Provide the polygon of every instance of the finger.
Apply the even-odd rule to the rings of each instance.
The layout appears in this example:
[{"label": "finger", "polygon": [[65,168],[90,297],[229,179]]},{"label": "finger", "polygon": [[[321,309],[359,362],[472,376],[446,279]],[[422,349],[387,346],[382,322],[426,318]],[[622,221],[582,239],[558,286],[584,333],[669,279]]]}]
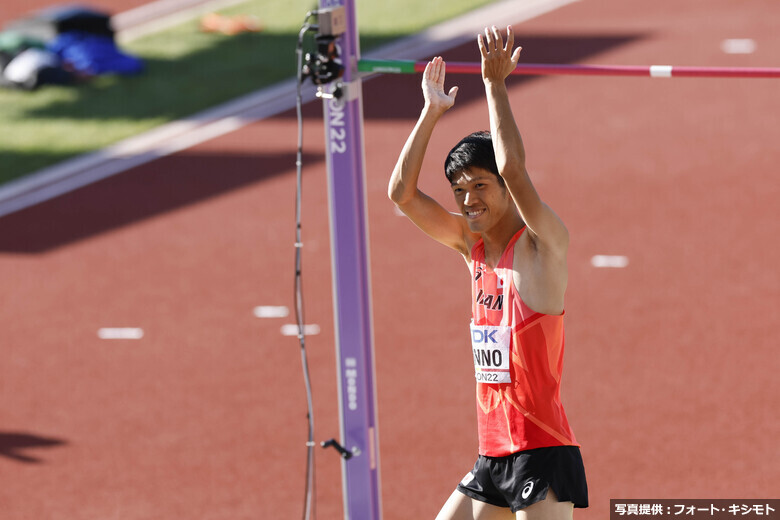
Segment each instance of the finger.
[{"label": "finger", "polygon": [[439,82],[441,64],[440,61],[440,57],[436,56],[432,61],[431,74],[430,79],[434,82]]},{"label": "finger", "polygon": [[495,49],[498,50],[503,48],[503,40],[496,26],[493,26],[492,29],[494,40]]},{"label": "finger", "polygon": [[511,59],[514,64],[518,64],[520,56],[522,49],[522,47],[517,47],[515,50],[513,55]]},{"label": "finger", "polygon": [[478,34],[478,46],[482,57],[485,58],[487,57],[487,50],[485,42],[482,34]]},{"label": "finger", "polygon": [[485,32],[486,46],[488,53],[495,50],[495,44],[494,42],[492,33],[489,28],[485,27]]},{"label": "finger", "polygon": [[457,95],[458,89],[458,88],[459,87],[455,86],[451,88],[448,94],[450,98],[454,101]]},{"label": "finger", "polygon": [[506,45],[503,49],[510,52],[514,45],[514,34],[513,29],[511,26],[507,26],[507,40]]}]

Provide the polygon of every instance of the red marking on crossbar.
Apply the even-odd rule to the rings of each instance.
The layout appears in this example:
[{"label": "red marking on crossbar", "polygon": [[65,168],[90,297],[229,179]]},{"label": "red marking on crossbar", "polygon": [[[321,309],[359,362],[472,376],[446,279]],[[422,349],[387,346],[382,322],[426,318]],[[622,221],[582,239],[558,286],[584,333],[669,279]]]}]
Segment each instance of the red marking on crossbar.
[{"label": "red marking on crossbar", "polygon": [[[521,64],[511,73],[515,75],[581,75],[604,76],[651,76],[651,66],[589,65],[526,64]],[[671,77],[710,77],[775,78],[780,77],[780,68],[711,67],[701,67],[671,66]],[[480,63],[459,62],[446,62],[446,69],[448,73],[457,74],[481,74],[481,67]],[[415,71],[423,72],[427,63],[426,61],[415,62]]]}]

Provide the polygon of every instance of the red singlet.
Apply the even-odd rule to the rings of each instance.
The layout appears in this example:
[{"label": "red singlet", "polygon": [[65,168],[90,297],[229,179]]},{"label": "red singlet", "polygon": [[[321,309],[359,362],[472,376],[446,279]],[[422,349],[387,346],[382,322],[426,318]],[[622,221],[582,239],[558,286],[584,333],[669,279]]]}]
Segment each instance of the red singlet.
[{"label": "red singlet", "polygon": [[[474,348],[479,441],[479,454],[486,456],[505,456],[519,451],[545,447],[568,445],[579,446],[569,425],[560,398],[560,386],[564,348],[563,316],[546,315],[532,311],[521,299],[514,285],[512,274],[514,246],[525,228],[513,235],[496,268],[492,269],[485,264],[484,244],[481,239],[472,247],[470,268],[473,280],[472,327],[472,343]],[[508,344],[503,353],[509,359],[502,362],[502,352],[496,343],[505,329]],[[489,380],[506,382],[490,383]]]}]

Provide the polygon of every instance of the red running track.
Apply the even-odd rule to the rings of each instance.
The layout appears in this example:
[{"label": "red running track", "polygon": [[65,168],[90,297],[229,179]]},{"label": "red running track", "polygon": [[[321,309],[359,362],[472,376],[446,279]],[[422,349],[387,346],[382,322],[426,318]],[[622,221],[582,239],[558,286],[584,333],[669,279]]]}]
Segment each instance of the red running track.
[{"label": "red running track", "polygon": [[[285,319],[255,319],[255,305],[292,305],[295,119],[287,113],[0,220],[1,350],[0,502],[4,519],[217,519],[296,518],[302,512],[306,427],[304,394],[296,340],[279,333]],[[591,509],[577,512],[577,519],[606,519],[610,498],[775,498],[780,478],[776,321],[770,312],[778,297],[778,99],[775,80],[652,79],[551,77],[512,80],[510,93],[526,142],[531,170],[541,195],[560,213],[571,231],[564,403],[583,450],[591,492]],[[421,106],[416,78],[395,76],[365,83],[366,147],[385,519],[431,518],[475,458],[474,398],[467,335],[469,288],[463,262],[397,216],[385,195],[388,174]],[[780,8],[773,0],[737,4],[731,1],[630,3],[609,0],[574,4],[516,27],[528,63],[673,63],[709,66],[767,66],[779,62],[780,36],[773,26]],[[304,211],[304,264],[308,322],[319,324],[323,333],[309,338],[318,438],[338,436],[322,125],[319,105],[307,106]],[[462,134],[488,125],[478,77],[462,77],[458,102],[432,140],[423,188],[445,202],[450,195],[440,173],[443,154]],[[341,518],[340,467],[335,452],[318,454],[318,518]],[[725,38],[754,38],[755,54],[726,56],[719,47]],[[142,340],[100,340],[99,327],[141,327]],[[623,269],[593,268],[592,256],[625,255],[630,263]],[[470,45],[443,53],[447,60],[474,61],[477,47]]]}]

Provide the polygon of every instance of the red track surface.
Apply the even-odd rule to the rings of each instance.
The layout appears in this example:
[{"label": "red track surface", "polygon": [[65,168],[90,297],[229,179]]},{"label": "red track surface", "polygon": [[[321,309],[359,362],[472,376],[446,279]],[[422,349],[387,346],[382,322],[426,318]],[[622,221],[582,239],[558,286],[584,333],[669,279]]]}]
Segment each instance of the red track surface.
[{"label": "red track surface", "polygon": [[[285,319],[257,319],[251,313],[256,305],[292,305],[295,119],[288,113],[0,220],[1,344],[0,505],[3,519],[243,519],[299,517],[302,510],[306,427],[305,402],[297,342],[278,333]],[[778,112],[777,80],[558,78],[512,79],[511,94],[538,190],[565,220],[572,234],[564,403],[583,450],[593,506],[576,514],[579,519],[606,519],[610,498],[776,498],[780,478],[777,345],[772,308],[778,301]],[[384,192],[389,172],[421,105],[417,77],[385,77],[365,83],[366,143],[384,511],[385,519],[431,518],[472,463],[477,445],[467,333],[469,288],[463,262],[396,215]],[[643,2],[580,2],[516,27],[526,62],[770,66],[780,62],[779,5],[774,1]],[[309,337],[318,439],[338,436],[322,125],[319,105],[307,107],[304,228],[307,322],[321,325],[322,335]],[[445,202],[450,197],[440,169],[444,152],[464,133],[488,124],[478,76],[449,77],[447,83],[461,85],[458,101],[432,141],[423,188]],[[318,456],[318,519],[341,517],[340,462],[333,451]],[[758,42],[755,55],[724,55],[719,48],[722,39],[750,37]],[[143,327],[142,341],[99,340],[97,329],[107,327]],[[589,259],[596,254],[626,255],[631,261],[626,269],[595,269]],[[475,45],[446,52],[445,59],[472,61],[478,57]]]}]

